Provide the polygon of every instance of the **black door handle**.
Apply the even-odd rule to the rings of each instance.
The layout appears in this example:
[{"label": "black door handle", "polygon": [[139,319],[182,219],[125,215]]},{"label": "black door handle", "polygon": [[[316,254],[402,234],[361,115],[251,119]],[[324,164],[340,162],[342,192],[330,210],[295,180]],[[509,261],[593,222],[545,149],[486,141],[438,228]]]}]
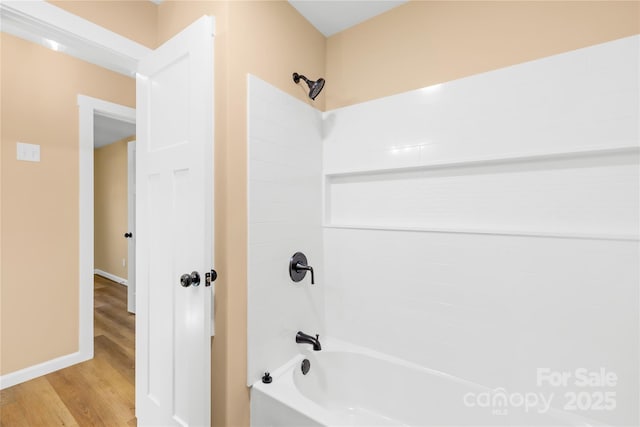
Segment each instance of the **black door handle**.
[{"label": "black door handle", "polygon": [[180,282],[181,286],[185,287],[194,286],[198,286],[200,283],[200,276],[198,272],[194,271],[190,274],[183,274],[180,278]]},{"label": "black door handle", "polygon": [[132,238],[132,233],[130,232],[126,232],[124,235],[125,238]]}]

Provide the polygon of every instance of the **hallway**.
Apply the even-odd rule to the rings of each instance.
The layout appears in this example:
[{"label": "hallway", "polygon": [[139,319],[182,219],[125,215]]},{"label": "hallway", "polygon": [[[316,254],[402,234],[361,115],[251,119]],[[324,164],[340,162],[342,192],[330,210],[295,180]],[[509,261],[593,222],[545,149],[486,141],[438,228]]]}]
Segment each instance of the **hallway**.
[{"label": "hallway", "polygon": [[128,313],[126,300],[127,288],[98,276],[94,276],[94,359],[9,388],[1,391],[0,408],[0,427],[38,426],[136,426],[134,409],[135,395],[134,389],[135,379],[135,316]]}]

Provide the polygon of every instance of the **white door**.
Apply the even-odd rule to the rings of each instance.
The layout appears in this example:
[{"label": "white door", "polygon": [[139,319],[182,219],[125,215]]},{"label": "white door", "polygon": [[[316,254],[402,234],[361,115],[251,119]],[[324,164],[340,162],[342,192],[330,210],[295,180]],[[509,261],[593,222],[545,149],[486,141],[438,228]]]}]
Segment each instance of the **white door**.
[{"label": "white door", "polygon": [[127,143],[128,155],[128,201],[127,205],[128,229],[127,235],[128,239],[128,266],[127,289],[127,308],[130,313],[135,313],[135,297],[136,293],[135,282],[135,241],[136,237],[135,224],[135,141],[131,141]]},{"label": "white door", "polygon": [[[212,292],[205,282],[205,273],[212,269],[213,249],[213,22],[211,17],[202,17],[140,62],[137,76],[136,219],[136,282],[137,286],[136,317],[136,412],[139,426],[210,426],[210,368]],[[200,282],[198,286],[190,280],[192,271],[200,274]]]}]

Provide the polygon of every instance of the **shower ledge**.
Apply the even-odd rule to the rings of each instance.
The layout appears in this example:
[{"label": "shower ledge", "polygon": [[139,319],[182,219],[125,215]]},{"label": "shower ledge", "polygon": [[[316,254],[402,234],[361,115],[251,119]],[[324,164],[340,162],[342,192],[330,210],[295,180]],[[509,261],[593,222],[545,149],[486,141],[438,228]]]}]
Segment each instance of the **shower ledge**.
[{"label": "shower ledge", "polygon": [[363,169],[344,171],[333,171],[325,172],[324,175],[327,180],[331,180],[335,178],[365,175],[381,174],[401,172],[417,172],[432,169],[463,167],[477,165],[483,165],[500,164],[512,162],[520,162],[539,161],[583,157],[593,157],[609,155],[618,155],[623,154],[636,155],[640,154],[640,141],[633,144],[625,144],[601,146],[587,146],[578,148],[574,150],[535,152],[512,154],[507,154],[496,156],[479,157],[427,162],[419,165],[397,168],[392,167],[388,168],[367,169]]},{"label": "shower ledge", "polygon": [[602,146],[590,146],[572,150],[538,153],[531,153],[480,158],[473,158],[434,162],[421,165],[401,168],[359,170],[344,172],[325,173],[324,187],[325,191],[325,216],[323,227],[329,229],[342,229],[396,231],[487,235],[506,236],[521,236],[545,238],[552,238],[621,241],[640,242],[640,234],[636,232],[622,233],[614,231],[605,231],[589,232],[554,230],[496,228],[490,227],[444,227],[417,225],[400,225],[396,223],[377,223],[373,222],[351,223],[331,220],[328,214],[329,204],[327,199],[332,184],[345,181],[357,180],[370,177],[428,171],[430,170],[462,167],[502,165],[512,162],[529,162],[553,160],[568,160],[604,156],[629,155],[638,156],[640,152],[640,146],[636,143]]},{"label": "shower ledge", "polygon": [[460,228],[400,226],[396,225],[370,224],[339,224],[327,223],[322,226],[328,229],[380,230],[383,231],[399,231],[416,232],[439,233],[474,234],[504,236],[515,236],[549,238],[577,239],[594,240],[625,241],[640,242],[640,235],[636,234],[608,233],[581,233],[528,230],[495,229],[483,228]]}]

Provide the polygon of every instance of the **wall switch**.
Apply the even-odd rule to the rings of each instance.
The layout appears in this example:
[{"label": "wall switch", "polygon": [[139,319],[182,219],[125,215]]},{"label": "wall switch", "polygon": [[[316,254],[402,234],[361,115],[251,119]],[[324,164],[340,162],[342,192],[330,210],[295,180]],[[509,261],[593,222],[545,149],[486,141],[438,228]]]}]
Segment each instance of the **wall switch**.
[{"label": "wall switch", "polygon": [[40,162],[40,145],[36,144],[32,144],[17,142],[17,160],[36,162]]}]

